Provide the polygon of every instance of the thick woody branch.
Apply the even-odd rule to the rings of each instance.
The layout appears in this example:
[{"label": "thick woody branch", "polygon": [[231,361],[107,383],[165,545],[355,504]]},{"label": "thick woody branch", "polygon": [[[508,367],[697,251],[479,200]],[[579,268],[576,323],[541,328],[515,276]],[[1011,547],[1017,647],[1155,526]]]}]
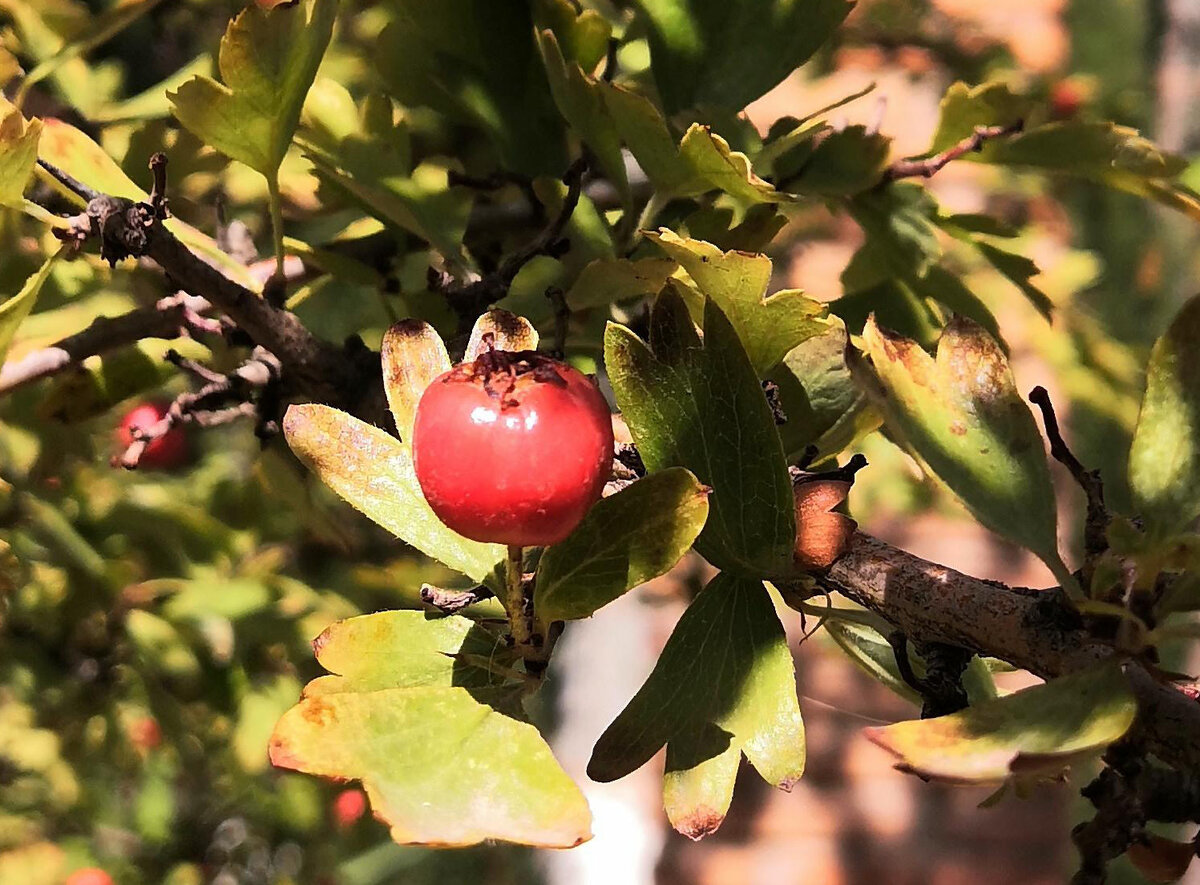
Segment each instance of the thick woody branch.
[{"label": "thick woody branch", "polygon": [[[1046,679],[1082,669],[1114,654],[1113,648],[1088,634],[1078,616],[1055,590],[1029,590],[981,580],[926,561],[862,533],[855,535],[847,552],[820,579],[822,585],[876,612],[914,641],[941,643],[1003,660]],[[1200,771],[1200,705],[1191,691],[1161,682],[1140,664],[1132,662],[1125,668],[1139,705],[1140,720],[1148,747],[1165,762],[1184,769]]]}]

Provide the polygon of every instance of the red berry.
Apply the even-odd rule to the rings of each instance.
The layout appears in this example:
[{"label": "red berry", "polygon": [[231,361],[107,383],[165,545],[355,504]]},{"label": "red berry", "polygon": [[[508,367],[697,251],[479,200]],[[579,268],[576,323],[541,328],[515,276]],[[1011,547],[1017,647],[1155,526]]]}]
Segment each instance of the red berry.
[{"label": "red berry", "polygon": [[339,794],[334,801],[333,812],[335,821],[339,828],[347,829],[359,820],[365,812],[367,807],[367,798],[361,789],[347,789]]},{"label": "red berry", "polygon": [[109,874],[101,869],[92,867],[77,870],[66,878],[65,885],[113,885],[113,880]]},{"label": "red berry", "polygon": [[136,719],[128,725],[128,734],[131,742],[139,751],[148,752],[156,748],[161,744],[162,736],[160,727],[156,719],[150,715]]},{"label": "red berry", "polygon": [[[177,425],[148,444],[138,463],[138,467],[166,470],[178,468],[186,462],[188,455],[187,439],[184,430]],[[128,447],[135,439],[134,429],[147,430],[157,424],[167,412],[167,406],[156,402],[145,402],[134,407],[123,416],[117,431],[118,441],[123,449]]]},{"label": "red berry", "polygon": [[462,364],[434,380],[418,403],[412,443],[416,476],[432,509],[449,528],[473,540],[523,546],[544,546],[560,542],[572,531],[599,496],[610,474],[614,443],[610,411],[595,383],[573,368],[536,352],[490,351],[472,363]]}]

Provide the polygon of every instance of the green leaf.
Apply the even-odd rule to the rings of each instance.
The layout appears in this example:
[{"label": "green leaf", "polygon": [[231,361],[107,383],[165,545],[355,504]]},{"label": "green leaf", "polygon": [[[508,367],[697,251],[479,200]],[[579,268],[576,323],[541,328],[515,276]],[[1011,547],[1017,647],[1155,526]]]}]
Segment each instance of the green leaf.
[{"label": "green leaf", "polygon": [[756,372],[761,375],[778,365],[788,351],[805,340],[825,332],[828,327],[824,320],[826,307],[794,290],[786,290],[764,297],[773,271],[771,260],[766,255],[722,250],[707,242],[680,237],[663,227],[658,233],[646,233],[648,237],[686,270],[694,286],[694,297],[687,299],[693,316],[699,318],[703,315],[705,299],[709,299],[721,309],[736,331]]},{"label": "green leaf", "polygon": [[277,4],[267,8],[260,4],[249,5],[231,22],[221,42],[218,65],[224,84],[204,76],[196,76],[170,95],[178,121],[200,139],[226,155],[256,170],[272,182],[296,131],[305,97],[330,40],[339,0],[303,0],[299,3]]},{"label": "green leaf", "polygon": [[381,357],[385,392],[401,441],[411,441],[413,423],[420,398],[431,382],[452,367],[444,342],[434,328],[422,320],[408,319],[395,324],[385,333],[381,347]]},{"label": "green leaf", "polygon": [[721,573],[700,592],[679,621],[646,683],[599,739],[588,766],[588,776],[603,783],[625,776],[647,762],[666,743],[669,761],[663,789],[672,826],[695,839],[718,828],[729,806],[739,751],[770,784],[789,789],[803,773],[805,758],[804,734],[795,687],[794,666],[783,629],[769,595],[760,581]]},{"label": "green leaf", "polygon": [[620,137],[605,104],[603,94],[596,88],[595,83],[577,63],[565,59],[555,34],[549,30],[536,31],[536,38],[548,76],[550,89],[557,107],[569,124],[572,130],[594,153],[600,166],[626,203],[630,200],[630,191],[621,149]]},{"label": "green leaf", "polygon": [[318,662],[331,674],[314,680],[305,690],[306,697],[347,692],[366,692],[392,688],[453,687],[477,688],[502,685],[507,677],[488,667],[507,668],[516,664],[516,657],[500,637],[468,618],[459,616],[436,617],[421,611],[395,609],[337,621],[312,642]]},{"label": "green leaf", "polygon": [[167,78],[132,97],[104,104],[88,116],[89,121],[96,123],[110,123],[151,120],[170,116],[172,109],[169,94],[194,77],[206,75],[213,70],[213,60],[209,54],[203,54],[193,59]]},{"label": "green leaf", "polygon": [[676,466],[685,467],[712,490],[709,519],[695,546],[714,565],[762,576],[790,572],[795,528],[793,498],[779,437],[759,381],[729,321],[714,302],[706,303],[703,347],[680,297],[669,289],[660,296],[652,309],[650,346],[626,328],[610,323],[605,334],[605,361],[618,404],[649,470],[657,471]]},{"label": "green leaf", "polygon": [[733,4],[725,0],[638,0],[649,22],[652,71],[668,113],[692,107],[714,106],[736,112],[771,89],[811,57],[826,42],[854,5],[846,0],[742,0]]},{"label": "green leaf", "polygon": [[585,266],[564,297],[572,311],[601,306],[628,299],[657,295],[677,266],[674,261],[650,258],[634,260],[623,259],[598,259]]},{"label": "green leaf", "polygon": [[947,91],[941,101],[939,124],[928,153],[935,154],[945,150],[973,134],[977,127],[1008,126],[1026,117],[1031,109],[1031,103],[1025,98],[1012,93],[1007,84],[1000,82],[989,82],[972,87],[962,82],[956,82]]},{"label": "green leaf", "polygon": [[867,737],[899,758],[898,767],[929,779],[969,784],[998,783],[1018,772],[1029,772],[1030,766],[1060,768],[1079,755],[1096,753],[1123,736],[1134,720],[1137,702],[1118,663],[1103,663],[1091,669],[1063,676],[994,700],[976,704],[957,714],[866,730]]},{"label": "green leaf", "polygon": [[21,324],[29,315],[37,299],[41,289],[47,279],[59,253],[55,253],[46,260],[38,271],[29,277],[19,292],[0,305],[0,365],[2,365]]},{"label": "green leaf", "polygon": [[888,427],[904,439],[915,455],[961,499],[974,516],[985,526],[1034,552],[1061,578],[1066,571],[1057,551],[1056,506],[1043,444],[1030,411],[1018,393],[1006,358],[997,343],[977,324],[957,317],[946,326],[934,359],[914,342],[880,328],[871,318],[862,334],[881,387],[875,387],[864,373],[869,390],[874,390]]},{"label": "green leaf", "polygon": [[591,838],[589,809],[583,795],[561,768],[535,728],[503,714],[476,699],[467,689],[455,687],[417,687],[344,692],[306,697],[279,720],[269,746],[272,764],[327,777],[361,780],[376,814],[388,823],[396,842],[444,846],[465,846],[495,840],[546,847],[570,848]]},{"label": "green leaf", "polygon": [[1051,320],[1054,304],[1047,295],[1029,280],[1041,272],[1037,264],[1027,257],[1006,251],[986,242],[977,239],[972,241],[986,260],[1001,274],[1020,290],[1030,302],[1047,320]]},{"label": "green leaf", "polygon": [[687,551],[703,527],[708,514],[708,492],[691,473],[678,467],[651,474],[594,505],[577,528],[563,541],[547,549],[539,562],[535,586],[535,609],[547,621],[585,618],[631,589],[671,569]]},{"label": "green leaf", "polygon": [[691,125],[679,144],[679,158],[694,177],[707,182],[710,188],[722,190],[738,201],[747,204],[789,202],[792,198],[787,194],[777,191],[773,185],[761,178],[753,171],[749,158],[743,153],[732,149],[726,140],[699,123]]},{"label": "green leaf", "polygon": [[1162,535],[1184,529],[1200,515],[1200,296],[1195,296],[1185,304],[1164,334],[1154,345],[1147,370],[1147,385],[1129,457],[1129,479],[1138,509],[1154,531]]},{"label": "green leaf", "polygon": [[39,139],[44,125],[38,120],[26,121],[20,111],[0,96],[0,205],[20,209],[24,204],[23,193],[33,173],[37,156]]},{"label": "green leaf", "polygon": [[534,25],[528,4],[487,0],[393,0],[389,7],[391,21],[376,40],[375,63],[391,94],[408,107],[430,107],[452,120],[473,125],[486,133],[498,152],[500,167],[532,175],[561,174],[567,163],[562,118],[555,107],[534,42]]},{"label": "green leaf", "polygon": [[873,187],[881,181],[887,163],[891,145],[891,139],[862,125],[855,125],[831,132],[819,142],[807,157],[798,173],[787,178],[779,185],[790,192],[812,195],[838,196],[855,194]]},{"label": "green leaf", "polygon": [[431,557],[477,581],[484,581],[504,557],[504,547],[467,540],[445,526],[427,505],[414,474],[411,457],[406,447],[388,433],[338,410],[321,404],[290,405],[284,419],[284,434],[295,455],[343,499],[384,528]]},{"label": "green leaf", "polygon": [[937,207],[925,188],[907,182],[862,192],[847,202],[847,208],[867,236],[865,249],[869,249],[870,263],[874,276],[865,279],[855,278],[850,267],[843,273],[843,282],[848,291],[864,289],[889,277],[921,277],[941,256],[942,250],[933,221]]},{"label": "green leaf", "polygon": [[829,636],[847,655],[862,670],[899,696],[918,705],[921,701],[920,694],[907,683],[899,673],[893,648],[884,635],[868,625],[847,620],[840,620],[832,618],[824,625]]}]

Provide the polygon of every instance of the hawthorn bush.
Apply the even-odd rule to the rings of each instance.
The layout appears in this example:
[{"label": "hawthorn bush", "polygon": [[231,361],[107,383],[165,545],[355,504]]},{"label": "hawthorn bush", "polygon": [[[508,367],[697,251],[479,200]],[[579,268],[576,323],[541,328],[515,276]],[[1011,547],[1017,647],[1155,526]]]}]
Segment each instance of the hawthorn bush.
[{"label": "hawthorn bush", "polygon": [[[596,741],[588,777],[615,781],[667,751],[662,801],[673,828],[698,839],[722,825],[743,755],[767,783],[787,790],[805,773],[804,726],[784,620],[807,617],[870,675],[921,705],[921,716],[868,734],[923,779],[1023,789],[1084,761],[1104,760],[1085,793],[1096,815],[1075,829],[1079,883],[1103,882],[1108,862],[1125,853],[1159,879],[1183,876],[1194,849],[1146,826],[1200,821],[1200,689],[1161,659],[1160,648],[1195,637],[1200,574],[1200,298],[1174,305],[1124,415],[1129,457],[1103,476],[1070,451],[1045,390],[1020,388],[1009,366],[1003,305],[1028,303],[1074,356],[1059,365],[1074,386],[1115,382],[1111,342],[1044,292],[1018,213],[943,210],[925,183],[951,162],[996,166],[995,189],[1015,196],[1075,181],[1087,195],[1115,192],[1200,220],[1186,164],[1132,130],[1002,81],[954,82],[926,153],[898,158],[881,127],[840,123],[843,105],[871,100],[864,91],[755,130],[740,112],[805,64],[825,64],[852,5],[846,0],[768,0],[257,2],[248,5],[7,1],[0,71],[8,97],[0,108],[0,275],[12,294],[0,306],[1,479],[0,881],[52,882],[99,865],[118,881],[319,881],[379,881],[397,856],[370,852],[361,793],[397,843],[438,847],[500,842],[569,849],[591,838],[589,805],[543,739],[537,702],[562,631],[695,552],[718,570],[682,616],[648,679]],[[1037,555],[1058,583],[1036,591],[977,581],[860,533],[841,507],[871,445],[904,449],[987,529]],[[858,228],[860,245],[841,273],[842,297],[824,303],[777,284],[773,263],[817,210]],[[399,862],[410,878],[478,874],[478,854],[417,854]],[[119,46],[129,55],[157,46],[175,69],[157,83],[104,55]],[[992,674],[1015,667],[1045,680],[1015,693],[998,692]],[[1059,494],[1085,500],[1085,517],[1060,534]],[[1055,492],[1051,456],[1075,482]],[[349,519],[339,497],[382,529]],[[257,237],[237,216],[266,218]]]}]

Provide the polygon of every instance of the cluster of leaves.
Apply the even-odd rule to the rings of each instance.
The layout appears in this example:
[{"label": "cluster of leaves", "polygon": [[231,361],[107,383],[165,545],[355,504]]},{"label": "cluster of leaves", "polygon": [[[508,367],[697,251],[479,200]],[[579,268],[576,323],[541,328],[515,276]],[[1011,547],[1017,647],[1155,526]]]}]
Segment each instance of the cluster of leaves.
[{"label": "cluster of leaves", "polygon": [[[107,857],[164,876],[162,858],[203,854],[178,840],[211,831],[230,808],[258,807],[268,843],[304,839],[323,824],[315,780],[266,773],[265,747],[277,767],[360,781],[397,842],[462,846],[492,840],[569,848],[590,837],[587,803],[552,755],[525,703],[539,685],[507,642],[505,611],[487,602],[446,617],[417,610],[420,583],[501,590],[503,549],[461,538],[437,521],[416,484],[408,442],[417,400],[468,335],[467,360],[491,331],[502,349],[531,349],[568,314],[564,349],[584,369],[603,369],[649,474],[601,501],[568,539],[531,557],[534,609],[547,624],[585,618],[695,549],[720,571],[682,616],[649,679],[595,744],[589,776],[616,780],[667,748],[663,801],[674,828],[697,839],[723,822],[742,755],[770,784],[787,789],[805,770],[804,731],[776,585],[807,581],[793,557],[798,530],[789,465],[833,460],[882,427],[984,525],[1043,559],[1082,612],[1117,623],[1120,651],[1136,656],[1193,628],[1169,616],[1199,608],[1200,448],[1200,302],[1190,301],[1154,349],[1128,471],[1138,517],[1112,523],[1107,551],[1077,580],[1059,552],[1056,502],[1041,438],[1011,376],[1000,321],[959,272],[977,261],[1048,319],[1055,309],[1013,227],[988,216],[944,212],[926,187],[899,179],[887,135],[829,121],[841,103],[755,131],[738,114],[830,42],[851,5],[843,0],[806,3],[645,0],[639,4],[394,0],[362,10],[331,0],[251,4],[228,25],[215,60],[202,56],[130,99],[80,56],[156,11],[155,0],[56,17],[11,0],[17,61],[0,54],[0,71],[18,86],[0,121],[3,280],[17,293],[0,306],[0,364],[168,293],[152,270],[104,267],[93,255],[66,262],[52,233],[75,196],[35,161],[40,157],[100,192],[138,200],[146,146],[167,147],[173,170],[174,234],[232,278],[257,291],[264,281],[207,235],[196,207],[219,187],[238,205],[267,205],[277,276],[291,253],[307,268],[286,303],[316,336],[378,343],[395,434],[323,405],[293,404],[283,424],[289,448],[329,489],[442,568],[401,568],[347,532],[279,444],[256,457],[212,452],[181,481],[141,482],[106,476],[47,420],[92,421],[129,397],[172,381],[165,350],[216,366],[236,365],[238,341],[148,339],[88,359],[38,393],[10,396],[14,426],[4,434],[5,632],[23,651],[6,665],[0,751],[18,770],[0,847]],[[956,715],[884,728],[873,737],[926,777],[997,784],[1106,747],[1128,730],[1136,709],[1120,668],[1108,663],[1011,696],[998,696],[985,663],[969,668],[972,706]],[[961,158],[1005,169],[1087,180],[1200,218],[1200,199],[1177,180],[1185,165],[1127,128],[1093,120],[1048,121],[1033,101],[995,83],[947,90],[927,162],[989,127],[1008,133]],[[811,206],[845,216],[863,237],[842,274],[843,296],[827,304],[772,286],[771,244]],[[908,696],[881,618],[854,608],[827,610],[828,633],[866,671]],[[563,237],[523,263],[492,301],[529,319],[516,324],[461,297],[566,207]],[[40,84],[50,84],[90,125],[24,114]],[[163,750],[136,748],[125,723],[152,721],[174,738]],[[316,634],[317,661],[328,671],[299,692],[303,641]],[[575,197],[559,177],[577,155],[588,160],[588,187]],[[173,805],[188,782],[218,788],[202,808]],[[114,761],[102,774],[79,777],[80,759],[102,747]],[[780,426],[761,390],[773,381],[786,422]],[[342,555],[332,567],[292,538]],[[112,848],[113,834],[136,833],[136,846]],[[18,248],[31,231],[41,248]]]}]

